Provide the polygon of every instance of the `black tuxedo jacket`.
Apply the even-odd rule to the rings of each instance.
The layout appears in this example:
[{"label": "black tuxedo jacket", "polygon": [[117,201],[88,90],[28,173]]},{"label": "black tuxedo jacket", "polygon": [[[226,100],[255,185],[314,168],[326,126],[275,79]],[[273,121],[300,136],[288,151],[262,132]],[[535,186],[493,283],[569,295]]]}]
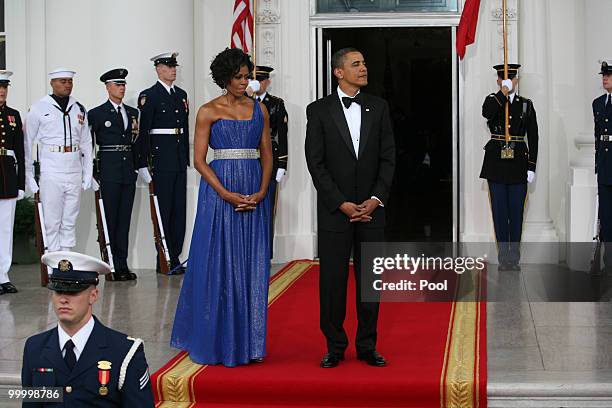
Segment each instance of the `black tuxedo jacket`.
[{"label": "black tuxedo jacket", "polygon": [[[358,155],[355,154],[348,126],[338,94],[334,93],[307,106],[307,128],[305,146],[306,161],[317,192],[317,212],[319,229],[331,231],[344,231],[350,228],[349,218],[338,208],[346,201],[358,204],[375,195],[383,204],[387,203],[395,166],[395,148],[392,128],[387,102],[380,98],[362,93],[360,142]],[[369,228],[384,228],[384,208],[379,206],[372,215],[372,221],[363,225]]]}]

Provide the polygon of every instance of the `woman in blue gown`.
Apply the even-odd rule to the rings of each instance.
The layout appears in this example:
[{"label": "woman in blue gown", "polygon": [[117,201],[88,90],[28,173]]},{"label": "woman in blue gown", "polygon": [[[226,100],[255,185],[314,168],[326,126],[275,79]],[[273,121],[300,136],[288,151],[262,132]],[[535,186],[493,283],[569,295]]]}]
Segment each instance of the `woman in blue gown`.
[{"label": "woman in blue gown", "polygon": [[[269,202],[267,191],[272,169],[272,153],[268,113],[264,105],[245,96],[249,76],[254,67],[249,56],[239,49],[227,49],[215,57],[211,65],[211,72],[214,82],[222,88],[222,95],[203,105],[197,113],[194,141],[194,164],[201,176],[196,216],[190,249],[189,260],[177,307],[171,341],[171,346],[187,351],[193,361],[202,364],[221,364],[232,366],[262,361],[265,354],[266,326],[269,271]],[[206,158],[209,146],[214,150],[214,160],[207,165]]]}]

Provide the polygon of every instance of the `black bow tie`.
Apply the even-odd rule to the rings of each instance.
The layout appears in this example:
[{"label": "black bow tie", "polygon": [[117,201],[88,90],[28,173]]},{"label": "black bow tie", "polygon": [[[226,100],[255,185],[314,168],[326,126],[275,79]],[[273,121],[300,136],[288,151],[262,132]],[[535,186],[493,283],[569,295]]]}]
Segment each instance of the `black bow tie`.
[{"label": "black bow tie", "polygon": [[362,104],[362,101],[361,94],[357,94],[356,96],[352,98],[350,97],[342,97],[342,101],[344,105],[347,109],[351,106],[352,103],[356,103],[360,105]]}]

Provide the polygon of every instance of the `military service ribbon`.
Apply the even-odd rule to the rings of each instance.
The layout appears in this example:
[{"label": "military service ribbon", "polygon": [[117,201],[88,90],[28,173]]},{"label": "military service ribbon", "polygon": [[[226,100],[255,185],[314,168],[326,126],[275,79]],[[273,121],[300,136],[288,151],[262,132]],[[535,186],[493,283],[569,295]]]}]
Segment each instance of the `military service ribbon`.
[{"label": "military service ribbon", "polygon": [[109,382],[110,378],[110,372],[112,363],[108,361],[98,361],[98,370],[99,368],[98,377],[100,385],[99,392],[100,395],[104,396],[108,394],[108,388],[107,386]]}]

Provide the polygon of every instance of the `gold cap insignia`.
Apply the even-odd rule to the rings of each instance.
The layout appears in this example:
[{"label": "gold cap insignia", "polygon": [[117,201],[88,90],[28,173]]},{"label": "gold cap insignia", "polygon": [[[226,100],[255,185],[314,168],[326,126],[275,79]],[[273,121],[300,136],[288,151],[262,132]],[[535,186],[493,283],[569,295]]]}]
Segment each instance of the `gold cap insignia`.
[{"label": "gold cap insignia", "polygon": [[72,265],[70,261],[63,259],[65,260],[61,260],[58,264],[58,267],[59,271],[63,272],[67,272],[73,269]]}]

